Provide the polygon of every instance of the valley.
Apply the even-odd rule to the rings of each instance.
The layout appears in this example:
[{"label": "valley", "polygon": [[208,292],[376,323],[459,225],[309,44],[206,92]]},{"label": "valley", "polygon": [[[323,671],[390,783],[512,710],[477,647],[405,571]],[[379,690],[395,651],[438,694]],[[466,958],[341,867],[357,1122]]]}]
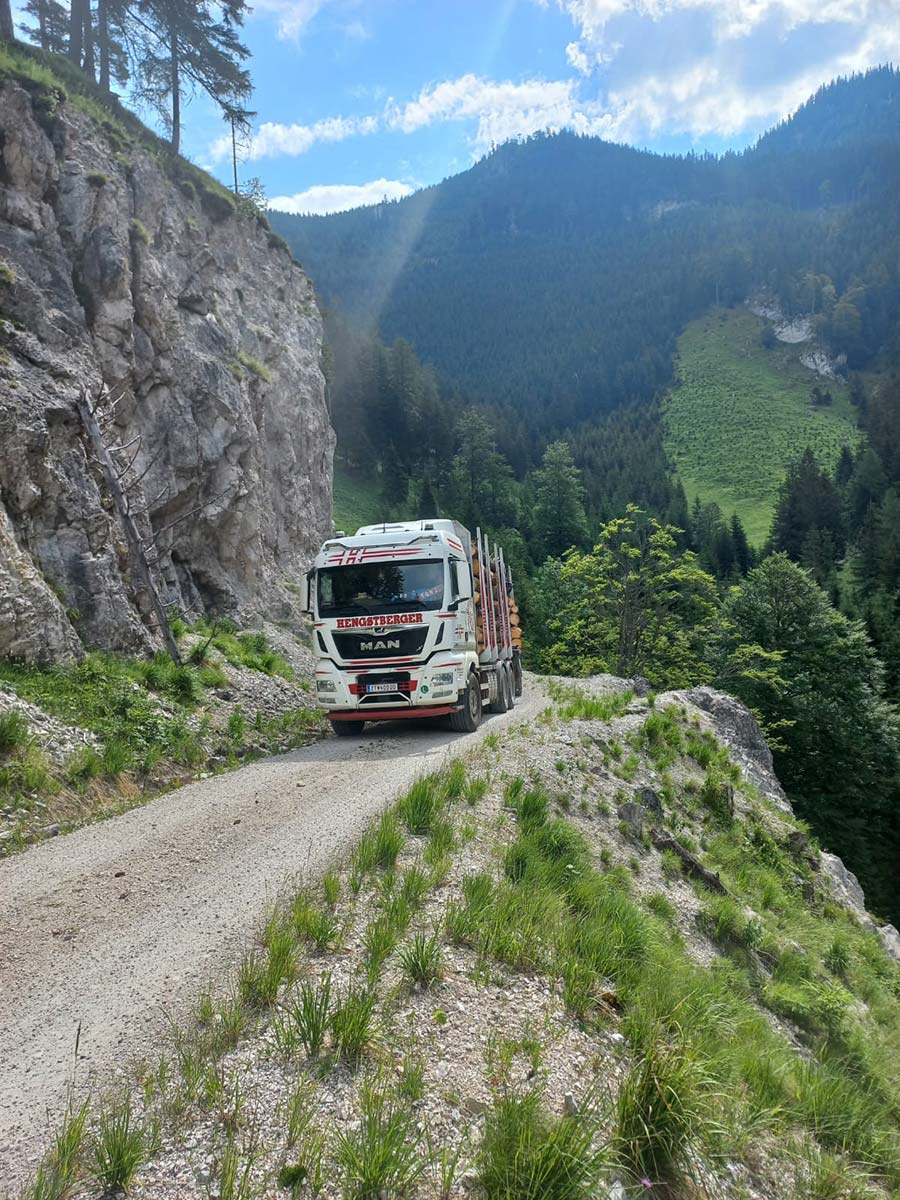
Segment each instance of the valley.
[{"label": "valley", "polygon": [[[900,71],[875,62],[776,104],[751,138],[627,144],[602,84],[622,46],[584,26],[527,80],[482,78],[487,43],[510,54],[520,24],[584,21],[585,4],[509,5],[489,38],[480,5],[453,11],[453,28],[479,15],[478,36],[457,50],[468,74],[428,83],[443,5],[418,37],[382,22],[420,20],[425,6],[142,0],[0,0],[0,1054],[0,1197],[10,1200],[524,1200],[888,1200],[900,1190],[900,330]],[[408,527],[335,548],[335,531],[393,519]],[[626,14],[658,31],[673,14],[663,5]],[[723,15],[692,3],[676,6],[679,21]],[[440,717],[380,723],[413,712],[415,699]],[[504,550],[469,552],[467,529]],[[747,32],[723,21],[716,39]]]}]

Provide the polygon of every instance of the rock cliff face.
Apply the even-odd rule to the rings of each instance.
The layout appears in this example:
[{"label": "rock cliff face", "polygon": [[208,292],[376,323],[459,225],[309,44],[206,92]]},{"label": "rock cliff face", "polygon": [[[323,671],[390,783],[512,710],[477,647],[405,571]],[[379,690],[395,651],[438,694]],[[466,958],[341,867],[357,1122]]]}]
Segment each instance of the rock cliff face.
[{"label": "rock cliff face", "polygon": [[195,612],[213,610],[241,616],[286,615],[296,603],[289,585],[330,528],[333,436],[327,413],[320,364],[321,322],[310,280],[255,217],[238,215],[222,193],[172,178],[147,142],[123,143],[114,126],[59,97],[53,103],[9,79],[0,83],[0,655],[69,660],[88,646],[131,651],[160,643],[105,480],[89,448],[76,403],[83,386],[96,398],[104,386],[117,404],[103,431],[111,445],[128,446],[117,461],[134,458],[129,496],[147,543],[157,536],[153,575],[163,598]]}]

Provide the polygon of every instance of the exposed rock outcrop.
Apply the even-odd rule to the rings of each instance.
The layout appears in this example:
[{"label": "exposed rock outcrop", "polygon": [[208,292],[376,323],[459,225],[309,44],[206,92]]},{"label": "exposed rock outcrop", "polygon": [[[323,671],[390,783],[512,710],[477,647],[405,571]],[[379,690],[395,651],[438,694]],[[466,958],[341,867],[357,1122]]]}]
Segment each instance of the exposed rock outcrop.
[{"label": "exposed rock outcrop", "polygon": [[176,181],[147,141],[127,139],[62,99],[54,106],[9,79],[0,84],[0,655],[66,660],[90,645],[126,651],[159,644],[102,476],[89,453],[75,402],[83,385],[95,394],[104,383],[119,400],[108,436],[137,452],[133,473],[144,477],[131,494],[148,536],[160,534],[156,582],[164,598],[196,611],[211,610],[243,616],[287,615],[295,601],[288,584],[330,529],[333,434],[327,414],[320,363],[321,322],[310,280],[260,220],[236,213],[224,194]]}]

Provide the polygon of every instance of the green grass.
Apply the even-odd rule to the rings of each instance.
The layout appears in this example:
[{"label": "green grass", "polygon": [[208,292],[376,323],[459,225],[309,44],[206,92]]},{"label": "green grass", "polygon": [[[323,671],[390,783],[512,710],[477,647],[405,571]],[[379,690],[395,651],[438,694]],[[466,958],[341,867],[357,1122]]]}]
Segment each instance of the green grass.
[{"label": "green grass", "polygon": [[376,1200],[381,1196],[409,1196],[428,1162],[421,1151],[425,1138],[423,1128],[407,1105],[396,1098],[388,1089],[376,1084],[364,1086],[361,1104],[361,1120],[356,1128],[337,1136],[336,1157],[340,1172],[344,1200]]},{"label": "green grass", "polygon": [[480,1193],[487,1200],[585,1200],[600,1193],[596,1190],[605,1156],[593,1146],[596,1129],[593,1112],[587,1106],[571,1116],[553,1117],[544,1108],[540,1094],[534,1091],[521,1096],[500,1093],[488,1115],[476,1163]]},{"label": "green grass", "polygon": [[776,496],[788,462],[810,445],[824,466],[833,468],[843,445],[855,446],[859,440],[855,415],[845,383],[836,380],[826,382],[835,402],[828,408],[812,408],[809,396],[819,377],[798,362],[803,346],[778,345],[772,350],[764,350],[759,336],[766,323],[743,307],[732,310],[715,310],[689,325],[679,340],[678,383],[664,404],[665,446],[683,482],[690,502],[699,495],[704,502],[718,502],[726,517],[736,511],[752,543],[760,546],[768,535]]},{"label": "green grass", "polygon": [[335,528],[353,535],[359,527],[390,518],[387,507],[381,499],[378,480],[370,480],[351,472],[339,463],[335,463],[333,490],[334,522]]}]

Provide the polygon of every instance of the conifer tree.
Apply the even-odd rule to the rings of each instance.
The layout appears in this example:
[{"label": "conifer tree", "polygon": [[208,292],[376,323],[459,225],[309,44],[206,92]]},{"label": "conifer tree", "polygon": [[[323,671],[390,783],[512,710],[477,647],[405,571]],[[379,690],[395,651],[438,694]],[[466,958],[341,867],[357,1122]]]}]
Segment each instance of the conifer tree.
[{"label": "conifer tree", "polygon": [[68,47],[69,23],[69,14],[64,6],[56,0],[28,0],[24,7],[25,13],[35,21],[35,25],[22,25],[23,31],[29,39],[39,45],[43,50],[59,54],[66,54]]},{"label": "conifer tree", "polygon": [[251,89],[249,73],[241,65],[249,53],[237,35],[247,9],[246,0],[224,0],[218,7],[206,0],[139,0],[139,12],[146,28],[150,31],[142,63],[138,91],[139,98],[156,111],[169,130],[172,149],[177,154],[180,150],[182,97],[187,90],[201,89],[224,109],[247,97]]},{"label": "conifer tree", "polygon": [[541,559],[548,556],[558,557],[572,547],[580,547],[587,535],[587,520],[584,505],[584,490],[579,472],[573,461],[571,450],[567,442],[557,441],[549,444],[544,454],[541,468],[534,473],[532,480],[535,493],[532,527],[537,555]]}]

